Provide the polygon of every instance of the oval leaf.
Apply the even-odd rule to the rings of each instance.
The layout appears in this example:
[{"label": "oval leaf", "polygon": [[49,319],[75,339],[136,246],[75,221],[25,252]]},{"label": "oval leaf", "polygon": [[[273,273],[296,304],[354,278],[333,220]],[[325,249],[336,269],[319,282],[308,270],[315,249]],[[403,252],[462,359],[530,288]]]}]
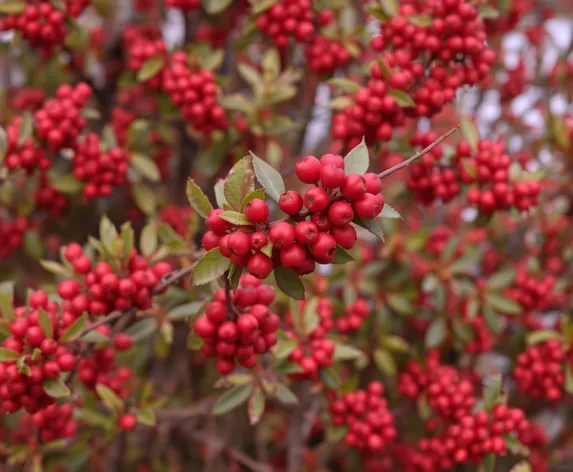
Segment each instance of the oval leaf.
[{"label": "oval leaf", "polygon": [[161,177],[160,172],[154,160],[149,157],[139,153],[133,153],[130,161],[134,168],[144,177],[151,181],[155,182],[159,181]]},{"label": "oval leaf", "polygon": [[140,83],[148,80],[158,74],[162,70],[165,61],[163,57],[154,57],[149,59],[144,63],[140,69],[137,74],[137,79]]},{"label": "oval leaf", "polygon": [[230,261],[222,255],[219,248],[214,248],[205,254],[197,263],[192,272],[192,281],[194,285],[203,285],[212,281],[223,275],[230,268]]},{"label": "oval leaf", "polygon": [[426,333],[425,340],[425,344],[427,348],[433,348],[438,346],[445,340],[446,334],[446,321],[442,318],[438,318],[430,325]]},{"label": "oval leaf", "polygon": [[257,424],[260,420],[264,412],[266,403],[266,399],[264,394],[261,389],[257,389],[254,394],[250,397],[247,410],[250,424],[253,425]]},{"label": "oval leaf", "polygon": [[207,197],[193,179],[188,179],[186,189],[186,194],[189,202],[196,212],[204,218],[206,218],[213,208]]},{"label": "oval leaf", "polygon": [[252,384],[245,384],[241,385],[236,385],[222,394],[215,403],[212,408],[212,413],[219,416],[227,413],[238,407],[238,406],[247,401],[251,394],[253,389]]},{"label": "oval leaf", "polygon": [[336,253],[334,259],[333,258],[332,264],[346,264],[344,263],[355,261],[354,257],[345,249],[340,246],[336,246]]},{"label": "oval leaf", "polygon": [[368,149],[365,143],[364,137],[361,142],[347,154],[344,160],[344,165],[346,174],[354,173],[362,175],[367,172],[369,165],[369,161],[370,161]]},{"label": "oval leaf", "polygon": [[469,117],[463,116],[460,120],[460,127],[463,138],[467,141],[474,152],[476,152],[479,139],[479,134],[477,129],[474,123]]},{"label": "oval leaf", "polygon": [[67,343],[75,340],[80,337],[84,330],[87,324],[88,318],[88,314],[84,313],[69,326],[59,339],[60,343]]},{"label": "oval leaf", "polygon": [[16,361],[20,358],[20,354],[17,352],[6,348],[0,347],[0,362]]},{"label": "oval leaf", "polygon": [[105,385],[101,384],[96,384],[96,391],[98,395],[106,406],[110,409],[116,411],[121,411],[123,408],[123,401],[115,392]]},{"label": "oval leaf", "polygon": [[46,379],[43,384],[45,393],[53,398],[62,398],[71,395],[71,391],[65,384],[62,380],[56,379]]},{"label": "oval leaf", "polygon": [[264,188],[267,194],[274,200],[278,202],[280,195],[285,192],[285,185],[282,176],[278,171],[251,152],[251,157],[252,155],[254,169],[257,179]]},{"label": "oval leaf", "polygon": [[234,211],[226,211],[219,214],[219,217],[235,225],[244,226],[252,225],[252,223],[248,220],[244,214]]},{"label": "oval leaf", "polygon": [[274,271],[275,278],[278,288],[290,297],[299,300],[304,300],[305,292],[304,287],[298,275],[292,270],[285,267],[279,266]]}]

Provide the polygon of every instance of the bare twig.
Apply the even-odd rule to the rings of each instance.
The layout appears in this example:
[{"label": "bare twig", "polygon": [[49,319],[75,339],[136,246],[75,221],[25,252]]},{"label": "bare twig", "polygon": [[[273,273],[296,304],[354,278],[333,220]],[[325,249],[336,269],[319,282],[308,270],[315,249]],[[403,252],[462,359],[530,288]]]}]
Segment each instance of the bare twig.
[{"label": "bare twig", "polygon": [[378,174],[380,180],[408,166],[429,152],[458,130],[458,127],[456,127],[451,129],[447,132],[442,135],[435,141],[428,146],[406,160]]},{"label": "bare twig", "polygon": [[157,419],[160,421],[171,421],[175,422],[182,421],[204,415],[209,414],[212,405],[217,397],[213,396],[202,399],[198,402],[186,407],[178,408],[174,408],[162,411],[157,411]]}]

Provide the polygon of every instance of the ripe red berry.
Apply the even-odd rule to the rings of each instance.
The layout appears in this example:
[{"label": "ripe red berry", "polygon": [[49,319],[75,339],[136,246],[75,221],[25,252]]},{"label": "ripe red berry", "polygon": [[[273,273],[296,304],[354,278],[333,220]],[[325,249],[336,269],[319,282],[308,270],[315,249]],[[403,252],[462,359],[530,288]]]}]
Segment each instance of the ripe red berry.
[{"label": "ripe red berry", "polygon": [[314,212],[318,212],[322,211],[326,209],[329,203],[330,199],[328,193],[322,188],[318,187],[314,187],[307,190],[304,195],[304,205],[309,211]]},{"label": "ripe red berry", "polygon": [[294,244],[294,245],[288,248],[280,250],[280,260],[282,264],[286,267],[296,267],[303,263],[306,258],[306,251],[304,247],[298,244]]},{"label": "ripe red berry", "polygon": [[303,221],[296,224],[295,229],[295,237],[297,242],[304,245],[312,243],[316,238],[318,234],[318,228],[313,222],[309,221]]},{"label": "ripe red berry", "polygon": [[289,190],[281,195],[279,199],[279,208],[285,213],[289,215],[295,215],[299,213],[303,206],[303,199],[301,195],[297,192],[293,190]]},{"label": "ripe red berry", "polygon": [[316,239],[309,247],[312,254],[316,257],[319,262],[323,263],[327,263],[331,262],[335,255],[336,251],[336,241],[332,235],[325,233],[319,233]]},{"label": "ripe red berry", "polygon": [[382,210],[384,204],[384,200],[381,194],[374,195],[367,192],[364,197],[357,201],[353,203],[354,210],[357,216],[361,218],[368,219],[372,219],[379,215]]},{"label": "ripe red berry", "polygon": [[118,350],[122,351],[130,349],[133,345],[133,339],[131,335],[124,333],[120,333],[114,337],[113,343],[115,348]]},{"label": "ripe red berry", "polygon": [[204,249],[208,251],[217,247],[218,247],[219,243],[221,239],[221,235],[216,233],[213,231],[208,231],[203,235],[202,240],[202,245]]},{"label": "ripe red berry", "polygon": [[137,424],[137,420],[135,416],[134,415],[126,414],[127,415],[123,415],[120,419],[120,428],[124,430],[125,431],[133,431],[135,428]]},{"label": "ripe red berry", "polygon": [[250,244],[251,244],[250,236],[247,234],[239,231],[230,235],[228,242],[228,246],[231,253],[234,255],[241,257],[245,256],[249,254],[251,250]]},{"label": "ripe red berry", "polygon": [[351,205],[348,203],[343,201],[339,201],[332,204],[328,211],[328,217],[331,223],[335,226],[342,226],[347,224],[351,222],[354,217],[354,212]]},{"label": "ripe red berry", "polygon": [[364,177],[358,174],[348,174],[345,178],[343,183],[341,186],[341,192],[344,198],[351,200],[358,200],[366,193],[367,189]]},{"label": "ripe red berry", "polygon": [[250,222],[255,223],[259,223],[263,222],[267,220],[269,215],[269,208],[265,201],[261,199],[252,199],[247,205],[244,211],[245,216]]},{"label": "ripe red berry", "polygon": [[348,224],[347,225],[339,226],[333,228],[330,233],[335,239],[337,244],[345,249],[352,249],[354,246],[357,239],[357,234],[355,229],[352,225]]},{"label": "ripe red berry", "polygon": [[372,173],[368,173],[363,176],[365,183],[367,192],[373,194],[379,194],[382,189],[382,184],[380,180],[376,174]]},{"label": "ripe red berry", "polygon": [[268,240],[266,234],[262,232],[256,232],[252,234],[251,235],[250,240],[251,248],[256,251],[259,251],[264,248],[267,244]]},{"label": "ripe red berry", "polygon": [[248,334],[254,331],[259,327],[259,323],[256,318],[252,315],[248,313],[241,315],[237,318],[237,326],[240,334]]},{"label": "ripe red berry", "polygon": [[323,165],[320,172],[320,180],[325,188],[338,188],[344,183],[345,177],[344,169],[332,164]]},{"label": "ripe red berry", "polygon": [[320,158],[320,164],[323,166],[333,165],[343,170],[344,168],[344,160],[340,155],[330,154],[326,154]]},{"label": "ripe red berry", "polygon": [[294,243],[295,238],[295,234],[294,227],[290,224],[286,222],[280,222],[271,227],[269,234],[269,238],[274,247],[279,249],[283,249],[291,247]]},{"label": "ripe red berry", "polygon": [[247,269],[250,274],[260,279],[263,279],[269,276],[272,271],[273,267],[273,262],[269,257],[262,253],[258,253],[252,256],[251,256],[247,264]]},{"label": "ripe red berry", "polygon": [[312,156],[306,156],[298,161],[295,166],[295,172],[299,180],[303,182],[303,183],[312,184],[316,183],[320,177],[321,166],[322,167],[321,163],[316,157]]},{"label": "ripe red berry", "polygon": [[208,229],[217,233],[222,233],[226,231],[230,227],[230,223],[220,218],[219,214],[224,211],[220,209],[215,209],[210,212],[205,221],[205,223]]}]

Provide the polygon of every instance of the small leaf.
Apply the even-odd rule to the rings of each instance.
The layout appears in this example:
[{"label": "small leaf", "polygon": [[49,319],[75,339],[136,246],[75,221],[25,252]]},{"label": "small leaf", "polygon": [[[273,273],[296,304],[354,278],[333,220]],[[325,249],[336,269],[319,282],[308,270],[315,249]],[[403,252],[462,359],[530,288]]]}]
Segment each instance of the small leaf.
[{"label": "small leaf", "polygon": [[497,293],[489,293],[485,295],[485,301],[491,305],[495,309],[503,313],[512,315],[519,314],[523,312],[523,307],[519,303],[514,300]]},{"label": "small leaf", "polygon": [[275,278],[278,288],[288,296],[297,300],[304,300],[305,292],[304,287],[298,275],[292,270],[282,266],[278,266],[274,271]]},{"label": "small leaf", "polygon": [[153,222],[146,225],[141,231],[139,244],[141,251],[144,256],[148,258],[157,250],[158,244],[157,225]]},{"label": "small leaf", "polygon": [[71,391],[65,384],[62,380],[58,379],[45,379],[43,385],[45,393],[49,396],[53,398],[62,398],[67,397],[71,395]]},{"label": "small leaf", "polygon": [[264,394],[260,388],[257,388],[249,400],[247,410],[250,424],[253,425],[257,424],[260,420],[264,412],[266,403],[266,399]]},{"label": "small leaf", "polygon": [[406,18],[408,22],[414,25],[424,27],[431,26],[432,22],[432,17],[431,17],[427,15],[410,15],[406,17]]},{"label": "small leaf", "polygon": [[250,3],[252,7],[252,13],[255,15],[262,13],[268,9],[272,6],[278,3],[279,0],[249,0]]},{"label": "small leaf", "polygon": [[203,0],[203,6],[206,12],[211,15],[217,14],[223,12],[232,2],[232,0]]},{"label": "small leaf", "polygon": [[347,93],[355,93],[361,89],[361,85],[355,81],[345,78],[340,78],[332,78],[327,81],[327,83],[338,88],[343,91]]},{"label": "small leaf", "polygon": [[474,340],[474,332],[471,326],[465,323],[461,319],[455,318],[452,323],[452,330],[455,337],[458,341],[464,345]]},{"label": "small leaf", "polygon": [[244,198],[241,203],[240,208],[240,212],[244,212],[244,210],[248,204],[249,203],[253,200],[256,199],[260,199],[264,200],[265,196],[265,190],[264,188],[260,188],[253,191],[244,197]]},{"label": "small leaf", "polygon": [[217,215],[222,219],[231,223],[235,225],[242,226],[249,226],[253,224],[248,220],[244,214],[234,211],[225,211]]},{"label": "small leaf", "polygon": [[16,15],[22,13],[26,8],[26,1],[14,0],[4,0],[0,5],[0,13],[10,15]]},{"label": "small leaf", "polygon": [[128,327],[125,333],[130,335],[133,339],[134,342],[138,342],[147,338],[154,333],[157,329],[157,323],[155,319],[148,318],[139,321],[135,323]]},{"label": "small leaf", "polygon": [[87,324],[88,318],[87,313],[84,313],[71,324],[64,332],[59,338],[59,342],[62,344],[71,342],[79,338],[85,329]]},{"label": "small leaf", "polygon": [[250,384],[245,384],[243,385],[235,385],[220,396],[214,404],[212,408],[212,413],[218,416],[226,414],[239,406],[249,398],[254,387]]},{"label": "small leaf", "polygon": [[274,200],[278,202],[280,195],[285,192],[285,185],[282,176],[278,171],[251,152],[251,157],[252,155],[254,169],[257,179],[265,189],[267,194]]},{"label": "small leaf", "polygon": [[482,308],[482,315],[487,326],[492,333],[498,335],[502,332],[501,318],[492,306],[487,305]]},{"label": "small leaf", "polygon": [[334,360],[351,360],[359,358],[365,354],[360,350],[352,346],[344,344],[335,343],[334,352],[333,356]]},{"label": "small leaf", "polygon": [[410,347],[406,340],[401,337],[393,335],[384,335],[381,340],[380,344],[386,348],[392,351],[401,352],[410,352]]},{"label": "small leaf", "polygon": [[487,377],[484,388],[484,392],[483,396],[484,401],[484,405],[487,411],[491,411],[492,408],[496,405],[498,400],[501,395],[502,382],[502,378],[501,374],[498,374]]},{"label": "small leaf", "polygon": [[329,101],[324,107],[330,109],[336,110],[340,110],[345,108],[353,104],[354,102],[350,97],[346,96],[339,96]]},{"label": "small leaf", "polygon": [[466,116],[462,116],[460,120],[460,127],[463,138],[468,142],[473,151],[476,152],[479,139],[479,134],[477,129],[475,125],[471,119]]},{"label": "small leaf", "polygon": [[499,17],[500,16],[500,12],[491,6],[486,4],[480,4],[478,8],[479,8],[479,17],[482,19],[495,19]]},{"label": "small leaf", "polygon": [[515,279],[516,274],[514,268],[508,268],[497,273],[490,277],[486,282],[486,287],[490,289],[498,291],[508,287],[512,284]]},{"label": "small leaf", "polygon": [[398,294],[387,294],[386,300],[391,309],[400,314],[406,315],[410,315],[414,313],[415,309],[413,305],[403,296]]},{"label": "small leaf", "polygon": [[340,246],[336,245],[336,253],[334,259],[332,260],[332,264],[344,264],[348,262],[352,262],[355,261],[354,257],[345,249]]},{"label": "small leaf", "polygon": [[566,363],[565,366],[565,371],[564,388],[567,393],[572,394],[573,392],[573,371],[570,363]]},{"label": "small leaf", "polygon": [[213,208],[207,197],[193,179],[188,179],[186,189],[186,193],[188,200],[190,204],[198,214],[204,218],[206,218]]},{"label": "small leaf", "polygon": [[221,179],[215,184],[214,188],[215,196],[217,204],[220,209],[224,209],[226,205],[229,206],[224,193],[224,188],[225,180]]},{"label": "small leaf", "polygon": [[481,472],[495,472],[496,468],[495,464],[496,462],[496,457],[494,454],[490,453],[491,454],[486,455],[482,462],[481,463],[479,470]]},{"label": "small leaf", "polygon": [[394,219],[402,219],[402,217],[398,211],[391,206],[389,204],[385,203],[380,214],[378,216],[379,218]]},{"label": "small leaf", "polygon": [[364,137],[361,142],[348,153],[344,159],[344,165],[346,174],[354,173],[362,175],[366,173],[368,169],[370,162],[369,154],[368,149],[365,143]]},{"label": "small leaf", "polygon": [[75,194],[79,192],[83,187],[84,183],[71,174],[66,175],[59,176],[50,180],[50,185],[57,190],[62,193],[67,194]]},{"label": "small leaf", "polygon": [[39,325],[42,331],[47,338],[53,338],[54,333],[54,329],[53,325],[52,320],[49,315],[41,306],[38,310],[38,319]]},{"label": "small leaf", "polygon": [[388,376],[395,376],[397,371],[397,367],[395,362],[391,354],[387,351],[383,349],[377,349],[374,351],[373,358],[375,363],[379,371],[384,374]]},{"label": "small leaf", "polygon": [[147,215],[154,215],[156,208],[156,200],[154,192],[150,187],[142,183],[139,182],[132,184],[131,190],[132,188],[132,195],[137,206],[140,209]]},{"label": "small leaf", "polygon": [[239,209],[242,202],[246,196],[255,190],[255,179],[253,166],[251,156],[246,156],[237,162],[230,171],[224,182],[224,193],[228,204],[235,210]]},{"label": "small leaf", "polygon": [[394,89],[388,91],[386,94],[395,98],[397,103],[400,107],[405,108],[415,107],[415,103],[411,96],[405,92],[401,90]]},{"label": "small leaf", "polygon": [[137,419],[138,423],[149,426],[155,426],[157,421],[156,420],[156,416],[154,410],[148,407],[140,409],[137,413]]},{"label": "small leaf", "polygon": [[16,361],[20,358],[20,354],[17,352],[13,350],[1,347],[0,348],[0,362]]},{"label": "small leaf", "polygon": [[131,156],[130,162],[135,169],[144,177],[151,181],[156,182],[161,179],[161,175],[158,167],[154,160],[149,157],[144,155],[140,153],[133,153]]},{"label": "small leaf", "polygon": [[25,112],[22,116],[22,121],[19,127],[18,145],[21,146],[28,140],[31,138],[34,130],[34,123],[32,115],[30,112]]},{"label": "small leaf", "polygon": [[273,349],[273,355],[277,360],[281,360],[286,359],[297,346],[299,344],[294,340],[289,338],[287,339],[282,339],[277,342]]},{"label": "small leaf", "polygon": [[93,330],[87,333],[79,338],[79,341],[83,342],[92,343],[105,343],[111,341],[109,340],[111,339],[99,331]]},{"label": "small leaf", "polygon": [[326,386],[332,389],[338,390],[341,384],[339,376],[334,369],[330,367],[331,368],[320,369],[320,377]]},{"label": "small leaf", "polygon": [[513,466],[509,471],[510,472],[533,472],[533,471],[532,467],[529,462],[525,461],[521,461]]},{"label": "small leaf", "polygon": [[380,0],[380,4],[385,13],[390,17],[396,16],[399,13],[399,9],[398,0]]},{"label": "small leaf", "polygon": [[302,314],[302,325],[301,327],[303,334],[307,336],[313,333],[320,324],[320,318],[318,314],[318,303],[319,301],[317,297],[312,297],[305,305]]},{"label": "small leaf", "polygon": [[382,55],[380,55],[377,61],[381,75],[384,77],[382,78],[388,79],[392,76],[393,72],[389,65],[388,64],[385,60]]},{"label": "small leaf", "polygon": [[327,442],[334,444],[338,443],[344,439],[349,430],[348,426],[343,426],[339,427],[337,426],[333,426],[327,429]]},{"label": "small leaf", "polygon": [[203,285],[212,281],[223,275],[228,270],[230,265],[230,261],[222,255],[219,248],[213,248],[200,258],[192,272],[192,279],[193,285]]},{"label": "small leaf", "polygon": [[148,80],[156,75],[163,69],[165,62],[164,57],[157,56],[149,59],[144,63],[137,73],[137,82],[144,82]]},{"label": "small leaf", "polygon": [[563,342],[563,336],[557,331],[548,329],[546,330],[538,330],[528,334],[527,337],[527,345],[531,346],[537,344],[542,343],[551,339],[557,339]]},{"label": "small leaf", "polygon": [[383,230],[380,223],[377,219],[365,219],[363,220],[359,218],[355,217],[354,222],[358,225],[366,229],[373,234],[379,239],[383,242],[385,241],[384,234]]},{"label": "small leaf", "polygon": [[282,403],[286,405],[294,405],[298,403],[298,399],[294,393],[286,385],[279,383],[275,392],[274,393],[275,397]]},{"label": "small leaf", "polygon": [[196,301],[180,305],[173,309],[168,312],[167,318],[172,321],[179,321],[195,315],[205,306],[204,302]]},{"label": "small leaf", "polygon": [[9,321],[13,321],[16,317],[12,302],[12,296],[7,293],[0,291],[0,314]]},{"label": "small leaf", "polygon": [[530,452],[529,448],[522,443],[519,439],[509,434],[504,436],[505,442],[508,449],[511,453],[517,455],[528,456]]},{"label": "small leaf", "polygon": [[199,58],[199,65],[202,70],[214,71],[220,68],[224,61],[225,57],[225,51],[222,49],[216,49],[208,54],[204,55]]},{"label": "small leaf", "polygon": [[248,83],[255,95],[261,92],[263,88],[263,79],[260,73],[252,66],[245,63],[240,63],[236,66],[240,77]]},{"label": "small leaf", "polygon": [[446,336],[446,321],[442,318],[438,318],[431,323],[426,332],[425,339],[425,343],[426,347],[430,349],[438,346],[445,340]]},{"label": "small leaf", "polygon": [[116,393],[104,384],[97,384],[95,388],[98,395],[104,404],[110,409],[117,412],[122,411],[124,406],[123,401]]}]

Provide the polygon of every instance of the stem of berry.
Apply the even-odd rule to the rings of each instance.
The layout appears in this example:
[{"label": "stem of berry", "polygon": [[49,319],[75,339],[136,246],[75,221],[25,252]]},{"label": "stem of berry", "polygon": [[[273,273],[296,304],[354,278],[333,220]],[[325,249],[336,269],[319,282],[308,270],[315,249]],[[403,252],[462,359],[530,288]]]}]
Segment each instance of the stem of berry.
[{"label": "stem of berry", "polygon": [[406,160],[378,174],[379,179],[381,180],[397,171],[398,171],[408,166],[429,152],[454,133],[458,130],[459,126],[451,129],[442,135],[432,143],[428,146]]}]

